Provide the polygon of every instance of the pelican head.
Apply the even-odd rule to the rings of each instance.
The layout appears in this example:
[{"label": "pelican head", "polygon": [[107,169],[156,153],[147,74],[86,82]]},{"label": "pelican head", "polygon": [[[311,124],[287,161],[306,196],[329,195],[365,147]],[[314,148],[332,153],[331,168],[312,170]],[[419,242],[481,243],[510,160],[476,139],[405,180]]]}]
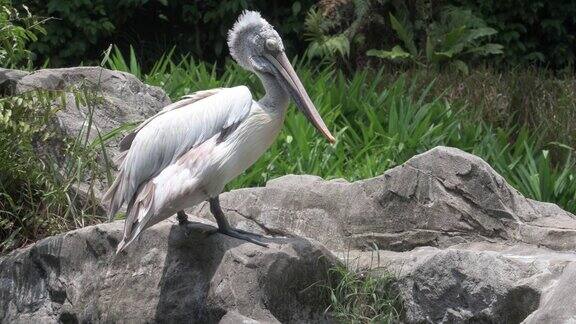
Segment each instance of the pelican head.
[{"label": "pelican head", "polygon": [[276,31],[258,12],[250,11],[244,11],[228,34],[228,45],[232,56],[239,65],[248,70],[263,75],[269,75],[276,79],[285,91],[290,94],[299,110],[303,113],[319,132],[331,142],[335,142],[335,139],[327,128],[299,79],[285,53],[282,40]]}]

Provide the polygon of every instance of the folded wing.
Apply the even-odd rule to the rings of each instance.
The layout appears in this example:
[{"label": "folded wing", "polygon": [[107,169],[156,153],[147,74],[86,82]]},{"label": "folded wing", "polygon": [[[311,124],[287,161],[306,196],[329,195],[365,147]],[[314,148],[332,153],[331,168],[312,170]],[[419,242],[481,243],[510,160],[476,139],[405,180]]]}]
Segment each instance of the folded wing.
[{"label": "folded wing", "polygon": [[120,146],[121,154],[119,172],[116,179],[109,189],[104,198],[105,203],[108,203],[109,220],[113,218],[124,202],[130,204],[138,190],[143,184],[155,176],[185,153],[201,144],[215,135],[241,122],[248,116],[252,103],[252,97],[248,88],[244,86],[229,88],[222,88],[204,91],[188,96],[183,99],[168,106],[154,116],[145,121],[122,141]]},{"label": "folded wing", "polygon": [[129,134],[124,137],[120,143],[119,148],[120,148],[120,152],[127,151],[130,147],[137,133],[145,126],[153,120],[159,116],[179,108],[188,107],[193,103],[218,93],[225,88],[216,88],[214,89],[204,90],[195,92],[189,95],[185,95],[180,100],[165,107],[159,112],[153,116],[149,118],[143,122]]}]

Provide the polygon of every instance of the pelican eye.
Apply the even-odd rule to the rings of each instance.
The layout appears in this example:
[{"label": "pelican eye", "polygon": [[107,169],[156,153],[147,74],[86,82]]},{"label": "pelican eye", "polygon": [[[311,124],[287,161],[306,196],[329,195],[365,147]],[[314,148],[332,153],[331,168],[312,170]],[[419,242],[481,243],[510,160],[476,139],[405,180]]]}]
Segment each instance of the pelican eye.
[{"label": "pelican eye", "polygon": [[278,50],[278,43],[273,39],[267,39],[265,43],[267,49],[273,51]]}]

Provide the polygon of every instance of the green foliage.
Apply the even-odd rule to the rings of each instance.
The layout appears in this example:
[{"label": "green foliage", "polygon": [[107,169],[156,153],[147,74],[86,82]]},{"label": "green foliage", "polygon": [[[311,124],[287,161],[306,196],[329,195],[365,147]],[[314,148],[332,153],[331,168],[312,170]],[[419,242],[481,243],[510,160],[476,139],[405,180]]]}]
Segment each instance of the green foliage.
[{"label": "green foliage", "polygon": [[[324,39],[330,39],[338,35],[352,36],[357,42],[348,37],[351,46],[349,59],[362,65],[365,60],[364,55],[368,49],[383,48],[387,52],[375,52],[382,56],[398,58],[407,56],[394,46],[401,43],[406,53],[414,53],[405,45],[407,38],[401,39],[390,23],[389,13],[393,14],[403,27],[407,27],[408,39],[413,39],[415,46],[425,53],[426,43],[434,46],[434,38],[428,39],[432,26],[441,20],[446,7],[459,8],[463,11],[470,10],[471,15],[466,18],[473,21],[480,19],[497,32],[490,36],[490,41],[503,46],[502,55],[484,57],[483,62],[488,62],[501,68],[507,68],[512,66],[536,64],[558,70],[573,70],[576,53],[576,2],[569,0],[545,1],[528,1],[518,0],[506,1],[448,0],[438,1],[424,0],[402,1],[362,0],[346,1],[322,1],[318,4],[321,15],[318,21],[327,20],[332,28],[324,33]],[[478,52],[499,52],[498,48],[491,45]],[[368,15],[356,14],[367,11]],[[353,29],[354,33],[349,33],[349,29]],[[462,60],[468,65],[468,60]]]},{"label": "green foliage", "polygon": [[182,53],[189,53],[204,60],[214,61],[227,55],[226,44],[227,32],[243,9],[253,9],[261,11],[263,15],[278,28],[290,50],[301,50],[298,36],[302,29],[302,22],[307,9],[313,4],[313,0],[304,0],[282,3],[259,0],[205,1],[167,0],[120,0],[116,1],[102,0],[87,1],[51,0],[14,0],[29,5],[32,10],[42,15],[56,18],[46,23],[47,35],[34,45],[33,50],[39,54],[42,60],[49,59],[52,66],[68,66],[80,63],[90,64],[98,61],[102,49],[113,43],[117,44],[124,50],[128,50],[128,45],[133,44],[144,66],[152,65],[165,51],[175,46]]},{"label": "green foliage", "polygon": [[2,214],[0,222],[0,252],[21,244],[21,238],[35,236],[39,230],[33,224],[37,210],[44,207],[36,203],[44,194],[40,188],[47,188],[48,193],[52,187],[45,185],[46,180],[43,171],[44,165],[39,164],[34,152],[34,143],[38,137],[43,143],[53,136],[46,126],[55,113],[53,109],[45,109],[53,98],[46,96],[34,96],[30,94],[23,96],[4,98],[0,101],[0,194],[0,210]]},{"label": "green foliage", "polygon": [[305,34],[306,40],[310,43],[306,52],[306,55],[311,58],[319,57],[322,58],[337,58],[335,57],[345,58],[348,56],[350,49],[350,43],[348,38],[344,34],[340,34],[332,36],[328,35],[328,31],[333,25],[332,21],[324,19],[323,18],[320,12],[312,8],[307,15],[305,22]]},{"label": "green foliage", "polygon": [[[379,71],[362,70],[348,76],[331,68],[314,67],[302,62],[295,62],[296,69],[311,97],[337,139],[336,145],[327,144],[296,109],[289,109],[284,128],[275,144],[249,170],[229,184],[229,189],[263,185],[270,179],[291,173],[302,174],[316,174],[325,178],[344,178],[352,181],[376,176],[418,154],[439,145],[455,146],[484,158],[514,187],[530,198],[553,202],[570,211],[576,212],[575,164],[571,147],[557,143],[571,140],[576,130],[570,121],[574,119],[574,80],[559,80],[529,71],[518,71],[508,76],[475,72],[464,78],[455,77],[449,73],[431,76],[408,74],[398,77]],[[95,206],[87,200],[80,200],[73,188],[80,179],[109,176],[106,164],[101,167],[93,156],[102,148],[101,143],[121,132],[124,127],[91,143],[84,136],[64,141],[66,161],[55,161],[36,149],[36,144],[55,140],[50,121],[63,100],[61,93],[27,93],[0,99],[0,209],[3,215],[0,227],[2,249],[6,250],[42,236],[97,221],[91,214]],[[148,70],[143,70],[134,53],[125,58],[120,51],[111,49],[105,59],[107,66],[136,73],[148,84],[162,86],[173,100],[197,90],[243,84],[249,86],[256,99],[264,94],[258,78],[234,64],[226,63],[220,71],[215,65],[195,60],[189,56],[174,61],[172,51],[166,54]],[[88,105],[98,101],[97,94],[83,92],[77,95],[79,102]]]},{"label": "green foliage", "polygon": [[37,41],[37,34],[46,34],[42,25],[46,21],[39,19],[31,13],[25,5],[22,5],[20,9],[13,7],[10,0],[0,0],[0,67],[12,68],[24,66],[29,66],[31,62],[32,54],[28,49],[29,43]]},{"label": "green foliage", "polygon": [[518,168],[517,174],[510,175],[519,190],[525,192],[529,192],[529,196],[541,201],[553,201],[570,210],[576,210],[576,194],[571,196],[564,193],[569,192],[576,193],[576,179],[574,173],[574,168],[576,164],[572,159],[572,148],[563,165],[554,168],[549,150],[543,150],[537,153],[533,152],[533,148],[529,147],[527,142],[525,142],[525,156],[526,162],[521,162]]},{"label": "green foliage", "polygon": [[432,80],[436,81],[432,91],[435,96],[442,95],[455,106],[466,106],[468,112],[473,120],[481,120],[499,128],[508,129],[513,125],[517,127],[522,126],[527,127],[530,131],[539,135],[543,142],[563,142],[576,148],[576,124],[572,122],[576,117],[576,77],[570,75],[559,77],[552,72],[535,68],[518,68],[504,73],[485,68],[475,68],[465,77],[453,74],[448,71],[441,73],[417,69],[407,71],[409,78],[419,80],[420,87],[426,87]]},{"label": "green foliage", "polygon": [[[461,85],[453,82],[459,78],[445,76],[451,83],[442,85],[438,94],[437,85],[433,82],[421,84],[419,76],[393,78],[380,71],[361,70],[349,76],[330,68],[313,68],[302,62],[295,62],[298,74],[324,119],[337,138],[337,144],[331,145],[318,135],[303,116],[294,109],[289,109],[284,128],[275,144],[249,170],[229,184],[229,189],[263,185],[267,180],[287,174],[314,174],[327,178],[341,178],[356,180],[376,176],[418,154],[439,145],[453,146],[478,155],[486,160],[516,188],[529,197],[557,203],[571,211],[575,211],[574,163],[569,149],[558,150],[558,145],[548,144],[540,127],[530,131],[524,126],[510,127],[511,122],[522,125],[509,117],[493,125],[482,120],[481,110],[493,115],[493,102],[465,101],[454,99],[454,103],[447,101]],[[162,61],[157,62],[151,72],[143,74],[142,79],[147,83],[163,87],[172,98],[176,99],[197,90],[245,84],[252,89],[255,99],[263,95],[263,90],[257,77],[234,64],[226,64],[219,73],[215,65],[184,58],[177,63],[167,54]],[[489,84],[502,77],[494,76],[492,81],[483,80],[481,84]],[[514,116],[515,112],[506,112],[507,116]],[[481,94],[485,100],[491,94]],[[466,99],[472,98],[472,94],[467,94]],[[474,89],[482,90],[474,84]]]},{"label": "green foliage", "polygon": [[[361,0],[359,1],[344,1],[340,2],[334,1],[319,2],[318,6],[311,7],[307,14],[304,26],[305,32],[304,31],[305,38],[309,43],[305,56],[311,59],[318,58],[329,63],[335,63],[339,66],[348,68],[348,70],[353,70],[354,65],[355,52],[365,44],[365,35],[364,31],[370,29],[370,23],[379,18],[379,15],[374,13],[368,1]],[[334,9],[342,5],[348,9],[345,13]],[[355,5],[350,6],[351,2]],[[343,19],[346,23],[342,23]]]},{"label": "green foliage", "polygon": [[[282,3],[259,0],[206,1],[126,0],[113,1],[103,0],[88,1],[48,0],[13,0],[19,9],[25,3],[35,14],[57,18],[47,22],[47,34],[30,48],[40,56],[36,63],[49,60],[54,67],[96,62],[100,51],[111,43],[118,44],[125,52],[132,43],[143,66],[148,67],[168,49],[176,46],[178,53],[190,53],[202,60],[222,62],[226,54],[225,34],[243,8],[260,10],[280,31],[290,52],[300,54],[305,50],[304,37],[310,44],[307,54],[351,67],[364,66],[366,50],[377,48],[384,49],[392,53],[376,52],[384,56],[397,58],[406,57],[394,46],[406,43],[398,38],[390,23],[390,12],[405,26],[408,21],[413,25],[412,35],[416,45],[424,54],[431,25],[441,20],[444,7],[456,7],[470,11],[473,17],[479,18],[496,31],[490,38],[493,43],[503,45],[506,50],[499,56],[489,56],[485,60],[505,67],[519,64],[536,63],[557,69],[573,68],[576,51],[576,2],[569,0],[544,1],[450,0],[437,1],[425,0],[404,1],[374,0],[317,1],[307,0]],[[498,48],[490,45],[469,56],[498,52]],[[462,63],[454,63],[455,67],[463,68]],[[432,37],[429,45],[434,45],[435,41]],[[405,52],[412,53],[403,44]],[[445,52],[441,47],[436,52]]]},{"label": "green foliage", "polygon": [[[130,73],[138,78],[142,78],[142,74],[140,65],[136,57],[134,50],[132,46],[129,47],[129,53],[128,64],[125,60],[120,50],[117,46],[109,47],[109,51],[114,51],[112,52],[108,52],[104,60],[104,62],[110,69],[120,71],[126,72]],[[163,61],[162,59],[159,61]]]},{"label": "green foliage", "polygon": [[392,28],[403,43],[404,48],[398,45],[394,46],[391,51],[369,49],[367,55],[386,59],[403,61],[410,60],[425,67],[431,65],[437,68],[445,66],[450,66],[468,75],[469,68],[465,60],[485,56],[502,54],[503,45],[492,43],[486,43],[487,39],[497,33],[495,29],[488,27],[484,21],[476,16],[469,10],[448,6],[441,11],[439,20],[430,24],[423,49],[418,50],[416,45],[417,41],[412,31],[415,27],[408,21],[402,23],[390,12],[390,21]]},{"label": "green foliage", "polygon": [[536,63],[557,69],[573,67],[576,59],[576,2],[571,0],[537,1],[511,0],[507,1],[491,0],[484,1],[470,0],[454,0],[450,3],[471,8],[475,14],[481,17],[491,26],[498,30],[498,34],[494,37],[494,41],[503,45],[506,49],[503,58],[504,62],[514,65],[529,63]]},{"label": "green foliage", "polygon": [[[147,0],[125,1],[112,2],[101,0],[91,1],[41,0],[21,1],[37,12],[45,16],[55,18],[46,24],[47,34],[34,45],[33,50],[39,54],[44,59],[49,59],[52,66],[66,65],[95,57],[88,52],[94,50],[94,46],[101,46],[101,38],[110,37],[116,29],[115,23],[128,18],[127,12],[136,6],[144,4]],[[96,53],[101,52],[97,49]]]},{"label": "green foliage", "polygon": [[382,273],[378,274],[358,271],[351,271],[347,267],[340,265],[329,270],[329,275],[334,283],[332,287],[326,287],[330,296],[331,306],[327,309],[330,313],[338,322],[345,323],[395,323],[399,321],[401,317],[402,307],[400,296],[394,287],[395,277],[388,273]]},{"label": "green foliage", "polygon": [[[55,113],[65,106],[66,96],[61,92],[34,91],[0,99],[0,252],[7,251],[39,238],[94,223],[99,220],[94,215],[98,207],[94,194],[92,182],[83,188],[84,193],[80,194],[76,187],[83,181],[105,177],[107,165],[98,161],[96,155],[102,152],[102,139],[89,143],[84,131],[75,138],[62,138],[54,126]],[[98,101],[96,94],[84,91],[75,93],[75,100],[80,104],[89,106]],[[91,120],[91,114],[87,118],[87,125]],[[56,158],[64,155],[65,159]]]}]

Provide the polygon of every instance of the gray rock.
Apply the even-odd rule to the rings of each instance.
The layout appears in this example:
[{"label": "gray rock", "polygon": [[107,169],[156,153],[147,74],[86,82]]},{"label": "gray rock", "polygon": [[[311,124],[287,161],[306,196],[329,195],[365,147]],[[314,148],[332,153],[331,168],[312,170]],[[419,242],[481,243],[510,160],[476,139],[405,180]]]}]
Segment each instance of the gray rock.
[{"label": "gray rock", "polygon": [[[332,250],[365,249],[376,244],[381,250],[406,251],[419,246],[431,246],[443,248],[462,243],[475,242],[519,242],[548,247],[555,250],[572,251],[576,249],[576,217],[553,204],[540,202],[525,198],[513,188],[482,159],[454,148],[437,147],[410,160],[378,177],[351,183],[340,180],[325,181],[318,177],[289,175],[271,181],[263,188],[251,188],[232,191],[221,196],[222,205],[237,226],[272,234],[296,235],[314,238]],[[202,204],[190,211],[202,217],[211,218],[207,204]]]},{"label": "gray rock", "polygon": [[141,239],[116,257],[114,251],[121,234],[123,223],[119,222],[88,227],[49,238],[0,258],[0,322],[180,322],[216,323],[221,319],[228,320],[237,319],[258,321],[263,323],[321,321],[327,302],[319,287],[326,280],[327,268],[335,262],[333,256],[319,244],[303,239],[268,239],[270,247],[266,248],[218,234],[206,236],[206,225],[190,225],[186,230],[170,221],[165,221],[146,231]]},{"label": "gray rock", "polygon": [[231,312],[226,313],[219,322],[219,324],[263,324],[274,323],[278,323],[280,322],[272,321],[260,321],[249,318],[238,313],[234,311],[229,311]]},{"label": "gray rock", "polygon": [[[317,240],[345,259],[351,255],[368,255],[362,263],[365,269],[376,266],[373,249],[380,251],[380,261],[386,261],[386,269],[397,272],[401,294],[405,301],[406,320],[411,323],[430,322],[446,323],[461,322],[500,322],[519,323],[535,310],[533,318],[571,319],[576,311],[558,305],[556,300],[563,300],[564,305],[576,305],[576,295],[565,292],[557,278],[572,278],[566,266],[576,259],[576,217],[553,204],[527,199],[513,188],[482,159],[454,148],[437,147],[412,159],[378,177],[352,183],[340,180],[325,181],[315,176],[286,176],[270,181],[265,187],[238,190],[222,195],[222,206],[237,227],[269,234],[310,237]],[[211,218],[206,205],[200,205],[190,211],[204,218]]]},{"label": "gray rock", "polygon": [[[457,245],[444,249],[429,247],[420,247],[410,251],[401,252],[387,251],[358,251],[340,252],[340,257],[355,265],[361,270],[372,269],[372,274],[393,273],[398,280],[398,286],[405,308],[406,321],[410,323],[468,323],[473,322],[518,323],[534,312],[542,312],[543,301],[549,300],[551,295],[563,294],[563,304],[550,303],[556,306],[553,319],[561,319],[575,312],[566,306],[576,301],[566,293],[568,286],[558,281],[570,273],[570,266],[576,264],[576,253],[557,252],[521,243],[512,245],[497,243],[472,243]],[[563,323],[562,320],[546,321],[541,322]]]},{"label": "gray rock", "polygon": [[[103,135],[124,124],[141,121],[170,104],[170,100],[162,89],[144,84],[131,74],[117,71],[113,71],[98,67],[76,67],[72,68],[45,69],[26,74],[17,81],[16,92],[20,93],[33,90],[51,90],[64,91],[66,95],[66,107],[57,113],[58,123],[61,130],[65,135],[75,138],[80,133],[87,134],[90,140],[97,138],[98,134]],[[73,93],[88,95],[90,99],[90,105],[80,102],[78,106]],[[117,138],[110,147],[114,147],[121,138]]]},{"label": "gray rock", "polygon": [[576,323],[576,299],[573,294],[576,290],[576,262],[572,262],[565,269],[555,285],[551,286],[550,289],[541,301],[541,307],[529,316],[524,323]]},{"label": "gray rock", "polygon": [[0,96],[11,95],[16,92],[16,88],[18,81],[28,74],[29,72],[17,70],[8,69],[0,68]]},{"label": "gray rock", "polygon": [[[108,70],[100,67],[73,67],[75,68],[45,69],[32,72],[26,72],[14,70],[0,70],[0,87],[6,82],[13,93],[20,93],[37,90],[63,91],[65,100],[64,107],[59,99],[54,102],[55,107],[63,108],[56,112],[55,131],[63,137],[73,139],[81,139],[82,143],[90,143],[100,137],[125,124],[139,122],[154,114],[171,102],[162,89],[144,84],[131,74],[122,72]],[[105,155],[100,146],[96,146],[96,163],[102,167],[101,172],[87,173],[80,183],[74,185],[78,205],[83,206],[94,196],[98,202],[108,186],[104,168],[114,166],[109,160],[116,155],[118,144],[122,137],[118,136],[105,144]],[[64,170],[67,161],[63,152],[64,143],[57,139],[47,143],[39,143],[36,148],[42,155],[47,156],[60,164],[61,170]],[[104,213],[103,207],[98,207],[93,210],[100,214]],[[87,100],[76,100],[81,97]]]},{"label": "gray rock", "polygon": [[[314,176],[287,176],[269,182],[266,187],[237,190],[222,195],[222,205],[234,226],[272,236],[281,235],[290,238],[272,238],[273,245],[269,250],[221,236],[205,237],[206,225],[186,230],[164,222],[147,230],[140,241],[114,260],[112,252],[120,235],[121,223],[96,226],[50,238],[0,259],[0,321],[116,321],[121,319],[136,321],[275,322],[321,321],[326,301],[317,291],[304,288],[325,280],[326,268],[335,263],[329,253],[319,245],[301,237],[311,238],[325,245],[355,270],[366,270],[376,276],[391,272],[397,277],[396,285],[404,303],[404,321],[408,323],[508,323],[575,322],[576,296],[573,292],[576,275],[576,217],[553,204],[534,201],[521,195],[480,158],[452,148],[439,147],[419,155],[378,177],[351,183],[341,180],[326,181]],[[203,219],[213,219],[205,203],[190,210]]]}]

